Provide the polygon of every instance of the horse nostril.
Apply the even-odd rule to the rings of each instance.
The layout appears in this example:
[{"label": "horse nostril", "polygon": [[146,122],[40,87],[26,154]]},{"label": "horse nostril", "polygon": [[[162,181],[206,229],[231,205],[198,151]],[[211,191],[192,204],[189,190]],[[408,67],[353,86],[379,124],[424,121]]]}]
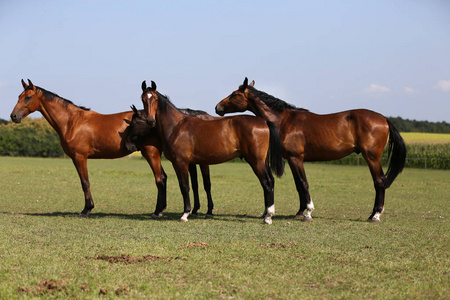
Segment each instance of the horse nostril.
[{"label": "horse nostril", "polygon": [[216,113],[221,116],[225,115],[224,114],[224,113],[222,109],[222,108],[217,105],[215,109]]},{"label": "horse nostril", "polygon": [[156,123],[156,121],[154,120],[147,120],[147,124],[151,127],[155,127]]}]

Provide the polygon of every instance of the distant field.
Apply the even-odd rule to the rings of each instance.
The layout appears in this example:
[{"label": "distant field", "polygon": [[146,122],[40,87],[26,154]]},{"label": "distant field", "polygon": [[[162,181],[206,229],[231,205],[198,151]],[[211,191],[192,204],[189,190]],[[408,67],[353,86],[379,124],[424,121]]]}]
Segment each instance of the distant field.
[{"label": "distant field", "polygon": [[407,144],[431,144],[450,143],[450,134],[428,133],[405,132],[402,132],[401,135]]},{"label": "distant field", "polygon": [[314,221],[305,223],[292,218],[298,209],[299,203],[292,174],[289,169],[281,179],[276,179],[275,190],[276,214],[272,225],[266,227],[259,216],[264,209],[262,188],[246,163],[229,163],[211,166],[212,195],[215,203],[215,219],[205,219],[206,203],[204,192],[200,192],[202,207],[198,218],[181,224],[182,201],[175,173],[169,162],[162,162],[168,177],[168,206],[162,219],[158,221],[150,218],[155,206],[156,191],[153,175],[144,159],[90,160],[89,165],[92,192],[96,206],[90,218],[77,218],[85,203],[79,180],[71,161],[67,159],[0,157],[0,299],[38,298],[77,299],[97,299],[121,297],[136,299],[447,299],[450,294],[449,277],[450,264],[449,229],[450,171],[407,168],[386,192],[386,209],[379,224],[365,222],[373,207],[374,195],[373,184],[367,166],[305,164],[316,209],[313,213]]}]

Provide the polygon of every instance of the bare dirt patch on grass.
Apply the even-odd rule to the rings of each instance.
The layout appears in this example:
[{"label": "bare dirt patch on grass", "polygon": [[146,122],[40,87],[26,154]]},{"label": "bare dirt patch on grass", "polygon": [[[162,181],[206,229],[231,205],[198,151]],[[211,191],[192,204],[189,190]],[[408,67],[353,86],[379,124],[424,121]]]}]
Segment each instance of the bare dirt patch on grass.
[{"label": "bare dirt patch on grass", "polygon": [[185,245],[185,248],[205,248],[209,247],[209,244],[201,241],[197,242],[192,242]]},{"label": "bare dirt patch on grass", "polygon": [[289,248],[296,247],[297,245],[297,244],[290,242],[286,244],[277,242],[278,243],[272,243],[261,245],[259,246],[262,248]]},{"label": "bare dirt patch on grass", "polygon": [[132,255],[120,254],[122,255],[115,256],[103,255],[99,255],[92,257],[84,257],[87,259],[102,260],[107,261],[111,263],[122,263],[127,264],[140,263],[150,261],[150,262],[161,261],[184,260],[186,260],[186,258],[176,257],[160,257],[151,255],[147,255],[140,257],[130,256]]},{"label": "bare dirt patch on grass", "polygon": [[29,287],[23,287],[19,286],[18,289],[19,293],[35,295],[39,295],[40,296],[49,294],[53,294],[58,292],[62,292],[68,295],[68,291],[67,291],[65,286],[65,282],[61,280],[62,281],[54,280],[42,279],[37,285]]}]

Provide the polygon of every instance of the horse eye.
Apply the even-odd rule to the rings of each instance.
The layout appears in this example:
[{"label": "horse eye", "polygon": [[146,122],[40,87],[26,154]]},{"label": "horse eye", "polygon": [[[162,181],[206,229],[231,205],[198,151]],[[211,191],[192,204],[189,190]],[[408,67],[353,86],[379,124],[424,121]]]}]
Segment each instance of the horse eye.
[{"label": "horse eye", "polygon": [[27,102],[31,100],[31,96],[27,96],[26,98],[25,96],[25,101],[27,101]]}]

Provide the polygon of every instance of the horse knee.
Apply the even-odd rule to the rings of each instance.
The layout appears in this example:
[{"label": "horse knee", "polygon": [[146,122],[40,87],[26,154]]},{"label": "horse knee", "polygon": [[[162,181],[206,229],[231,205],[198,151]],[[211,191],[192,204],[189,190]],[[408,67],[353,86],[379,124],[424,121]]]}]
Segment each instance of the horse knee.
[{"label": "horse knee", "polygon": [[376,190],[384,190],[386,189],[385,180],[385,176],[381,176],[378,178],[374,179],[374,186]]},{"label": "horse knee", "polygon": [[167,179],[167,175],[165,173],[161,173],[160,176],[155,177],[156,184],[158,188],[162,188],[166,186]]},{"label": "horse knee", "polygon": [[263,186],[267,191],[272,192],[274,191],[274,185],[275,181],[270,171],[268,170],[266,170],[264,178],[262,181]]}]

